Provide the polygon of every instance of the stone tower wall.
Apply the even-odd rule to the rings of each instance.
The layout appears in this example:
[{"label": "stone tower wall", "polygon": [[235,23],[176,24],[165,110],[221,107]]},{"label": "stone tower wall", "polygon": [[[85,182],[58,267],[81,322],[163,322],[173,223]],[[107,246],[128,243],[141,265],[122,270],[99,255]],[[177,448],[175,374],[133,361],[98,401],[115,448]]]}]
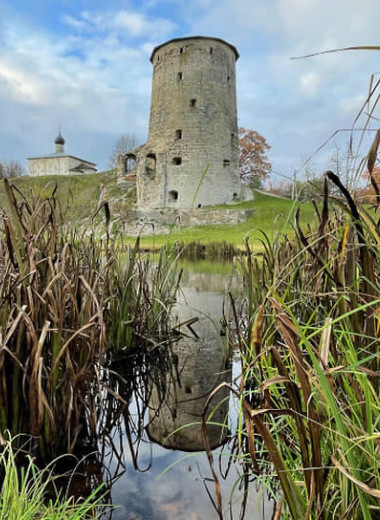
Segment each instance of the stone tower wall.
[{"label": "stone tower wall", "polygon": [[[238,57],[236,49],[224,41],[212,38],[195,37],[171,41],[156,48],[152,53],[153,75],[149,136],[145,147],[139,150],[137,165],[138,204],[140,208],[173,207],[184,209],[191,207],[196,191],[207,165],[209,168],[202,183],[195,201],[195,207],[232,202],[241,195],[241,184],[238,173],[238,149],[235,62]],[[152,167],[146,167],[147,159]]]}]

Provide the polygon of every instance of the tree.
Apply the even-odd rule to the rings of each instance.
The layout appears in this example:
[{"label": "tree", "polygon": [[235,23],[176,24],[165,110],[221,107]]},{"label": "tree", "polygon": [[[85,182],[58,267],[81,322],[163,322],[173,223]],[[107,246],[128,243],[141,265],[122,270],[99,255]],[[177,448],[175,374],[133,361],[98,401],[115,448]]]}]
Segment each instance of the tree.
[{"label": "tree", "polygon": [[26,173],[24,168],[20,162],[15,160],[0,160],[0,179],[7,178],[11,178],[23,176]]},{"label": "tree", "polygon": [[137,140],[135,134],[122,134],[116,143],[112,152],[109,159],[109,167],[112,169],[116,168],[117,164],[117,159],[119,155],[125,154],[135,149],[137,145]]},{"label": "tree", "polygon": [[251,185],[255,187],[261,187],[262,183],[269,175],[272,169],[272,166],[267,157],[267,151],[271,148],[264,137],[260,134],[258,132],[241,127],[238,132],[239,140],[239,166],[240,176],[243,182]]},{"label": "tree", "polygon": [[371,173],[367,170],[363,173],[363,177],[366,181],[367,185],[358,192],[359,195],[363,201],[369,203],[376,204],[380,202],[380,166],[374,166]]}]

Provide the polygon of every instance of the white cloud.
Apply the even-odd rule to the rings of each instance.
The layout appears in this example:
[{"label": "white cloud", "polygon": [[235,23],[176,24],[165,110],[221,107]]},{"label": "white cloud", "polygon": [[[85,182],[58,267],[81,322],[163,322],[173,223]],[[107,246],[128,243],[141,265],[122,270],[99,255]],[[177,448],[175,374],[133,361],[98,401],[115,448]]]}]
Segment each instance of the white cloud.
[{"label": "white cloud", "polygon": [[0,89],[6,92],[11,99],[24,103],[37,104],[41,103],[41,102],[44,97],[43,95],[46,90],[44,84],[28,73],[13,66],[0,59],[0,74],[2,89],[0,86]]},{"label": "white cloud", "polygon": [[171,20],[163,18],[151,18],[140,12],[122,9],[118,11],[92,12],[88,11],[82,11],[79,16],[75,18],[67,15],[62,18],[63,22],[72,27],[90,32],[103,33],[110,32],[126,38],[149,37],[153,37],[164,38],[178,26]]},{"label": "white cloud", "polygon": [[[148,124],[152,72],[149,57],[154,46],[174,37],[193,34],[201,34],[223,38],[237,46],[241,56],[237,66],[239,124],[262,132],[271,144],[276,169],[291,171],[291,162],[314,150],[336,129],[349,126],[366,93],[370,73],[378,69],[378,53],[336,53],[303,60],[289,60],[293,56],[348,45],[377,43],[380,2],[335,0],[195,0],[188,2],[150,0],[139,5],[130,0],[123,9],[113,8],[111,0],[105,10],[61,12],[58,39],[55,30],[47,31],[18,16],[3,16],[0,29],[0,110],[2,114],[14,113],[18,116],[8,124],[9,132],[15,137],[19,125],[19,151],[28,148],[27,154],[40,152],[50,126],[55,134],[57,123],[61,121],[68,132],[74,123],[82,147],[97,154],[92,160],[104,163],[108,157],[101,157],[105,147],[121,133],[134,132],[143,140]],[[9,149],[17,149],[0,128],[0,145]]]},{"label": "white cloud", "polygon": [[[147,48],[132,45],[124,38],[120,36],[122,19],[116,24],[117,13],[108,19],[112,30],[97,30],[95,24],[101,24],[103,14],[92,19],[67,17],[64,22],[76,30],[57,39],[55,34],[42,31],[9,19],[4,27],[0,52],[0,113],[7,113],[6,107],[10,106],[17,119],[0,132],[0,147],[10,151],[14,149],[13,143],[4,145],[14,131],[17,135],[17,123],[22,143],[17,149],[26,156],[48,152],[58,124],[62,123],[69,151],[87,157],[105,168],[112,145],[110,139],[116,140],[119,134],[127,132],[136,133],[141,141],[145,136],[148,125],[149,101],[151,82],[151,67],[147,55]],[[52,134],[47,140],[46,133],[50,126]],[[157,35],[164,25],[155,27]],[[97,142],[95,148],[93,140],[95,133]]]},{"label": "white cloud", "polygon": [[338,106],[341,112],[345,116],[349,116],[353,119],[359,112],[359,111],[364,104],[367,96],[363,94],[358,95],[350,96],[343,98],[339,100]]},{"label": "white cloud", "polygon": [[124,11],[119,11],[114,18],[114,22],[116,27],[129,31],[127,32],[132,36],[138,36],[144,33],[148,25],[149,25],[142,15],[140,13],[136,13]]},{"label": "white cloud", "polygon": [[315,72],[308,72],[301,75],[299,79],[299,86],[301,93],[307,96],[314,96],[318,93],[321,80],[320,76]]},{"label": "white cloud", "polygon": [[88,24],[85,20],[81,20],[70,15],[64,14],[62,17],[62,21],[67,25],[79,31],[85,30],[88,28]]}]

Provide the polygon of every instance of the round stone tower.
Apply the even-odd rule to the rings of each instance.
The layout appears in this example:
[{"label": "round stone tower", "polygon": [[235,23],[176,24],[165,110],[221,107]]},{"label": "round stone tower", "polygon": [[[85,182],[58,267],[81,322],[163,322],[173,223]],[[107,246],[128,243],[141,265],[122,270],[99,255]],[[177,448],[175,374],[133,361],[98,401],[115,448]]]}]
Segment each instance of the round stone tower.
[{"label": "round stone tower", "polygon": [[173,207],[184,209],[231,202],[240,198],[242,191],[238,170],[238,141],[235,64],[239,56],[237,49],[222,39],[196,36],[172,40],[156,47],[152,52],[153,78],[148,142],[139,151],[136,164],[138,203],[139,208]]}]

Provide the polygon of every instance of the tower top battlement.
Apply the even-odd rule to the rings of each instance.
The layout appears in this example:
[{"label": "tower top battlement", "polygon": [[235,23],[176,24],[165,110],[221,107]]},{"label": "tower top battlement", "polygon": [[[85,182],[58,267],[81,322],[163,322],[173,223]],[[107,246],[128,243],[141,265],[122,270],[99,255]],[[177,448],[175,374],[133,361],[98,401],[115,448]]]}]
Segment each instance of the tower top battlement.
[{"label": "tower top battlement", "polygon": [[191,37],[175,38],[170,40],[157,46],[154,48],[150,57],[150,60],[153,64],[153,58],[157,51],[170,44],[195,40],[213,41],[224,44],[230,47],[234,53],[237,61],[240,57],[237,48],[228,42],[220,38],[204,36],[189,36]]}]

